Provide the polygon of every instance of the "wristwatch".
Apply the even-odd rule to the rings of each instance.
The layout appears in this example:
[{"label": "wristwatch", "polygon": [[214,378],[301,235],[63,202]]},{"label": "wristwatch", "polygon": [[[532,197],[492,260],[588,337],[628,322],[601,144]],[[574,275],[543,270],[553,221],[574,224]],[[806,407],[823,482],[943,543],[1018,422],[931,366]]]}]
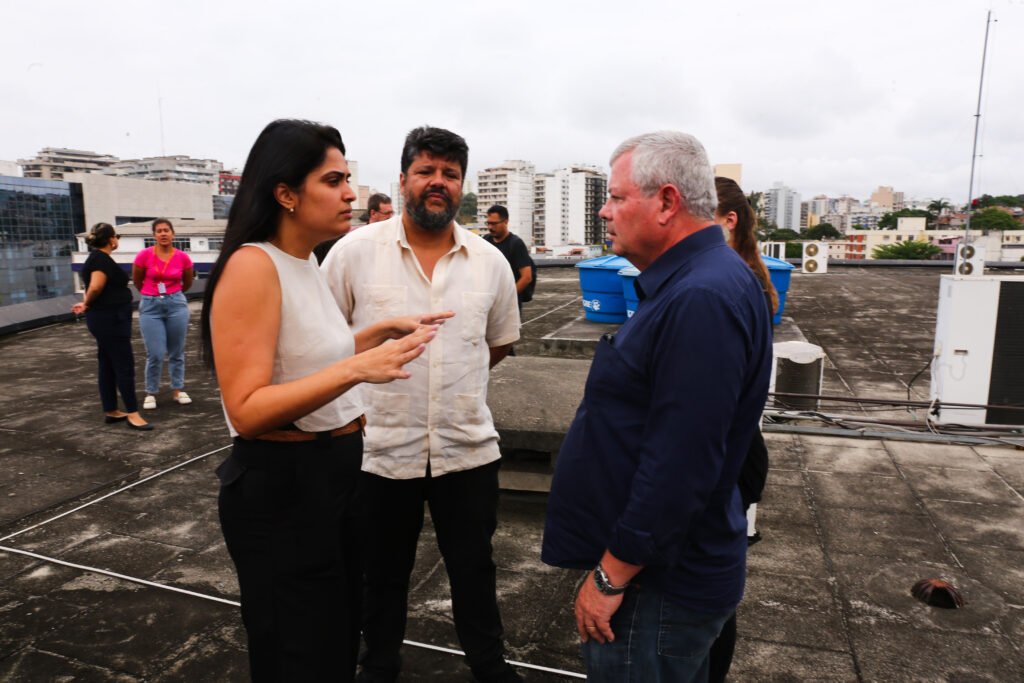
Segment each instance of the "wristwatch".
[{"label": "wristwatch", "polygon": [[622,594],[628,586],[628,582],[621,586],[616,586],[612,584],[600,563],[594,568],[592,575],[595,585],[599,592],[605,595],[613,596]]}]

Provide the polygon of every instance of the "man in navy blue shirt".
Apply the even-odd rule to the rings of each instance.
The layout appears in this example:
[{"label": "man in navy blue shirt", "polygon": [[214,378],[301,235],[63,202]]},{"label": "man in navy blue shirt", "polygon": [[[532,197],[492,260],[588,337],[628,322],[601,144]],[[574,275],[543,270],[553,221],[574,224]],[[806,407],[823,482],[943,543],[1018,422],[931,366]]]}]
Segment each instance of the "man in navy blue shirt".
[{"label": "man in navy blue shirt", "polygon": [[613,252],[629,259],[641,272],[636,285],[641,300],[635,315],[616,333],[601,340],[592,365],[583,399],[560,452],[548,504],[542,559],[553,566],[589,570],[576,597],[575,613],[590,681],[706,681],[708,649],[742,597],[745,573],[746,523],[737,486],[738,475],[766,399],[771,362],[771,323],[761,287],[750,269],[726,243],[713,217],[717,201],[713,173],[700,141],[683,133],[659,132],[628,139],[613,153],[609,197],[600,214],[607,221]]}]

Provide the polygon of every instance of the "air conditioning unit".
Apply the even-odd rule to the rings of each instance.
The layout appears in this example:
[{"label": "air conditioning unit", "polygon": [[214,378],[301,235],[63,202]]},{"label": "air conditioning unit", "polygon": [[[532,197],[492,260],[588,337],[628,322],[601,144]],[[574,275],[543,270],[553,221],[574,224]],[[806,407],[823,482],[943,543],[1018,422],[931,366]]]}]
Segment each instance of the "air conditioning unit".
[{"label": "air conditioning unit", "polygon": [[760,254],[781,260],[785,260],[785,242],[762,242],[760,245]]},{"label": "air conditioning unit", "polygon": [[825,242],[804,242],[802,246],[802,273],[823,273],[827,272],[828,258],[828,244]]},{"label": "air conditioning unit", "polygon": [[777,408],[804,411],[818,411],[821,401],[817,398],[821,393],[826,355],[821,347],[807,342],[795,341],[773,343],[773,364],[769,392],[801,394],[806,397],[775,397],[772,404]]},{"label": "air conditioning unit", "polygon": [[[931,398],[935,405],[932,412],[936,422],[948,424],[982,425],[987,424],[1024,425],[1024,410],[1014,410],[1006,406],[1024,406],[1024,277],[973,275],[975,276],[941,275],[931,376]],[[946,404],[969,404],[994,407],[982,408],[960,407]]]},{"label": "air conditioning unit", "polygon": [[980,245],[968,244],[961,244],[957,246],[955,258],[955,274],[963,276],[979,276],[984,274],[985,254],[985,247]]}]

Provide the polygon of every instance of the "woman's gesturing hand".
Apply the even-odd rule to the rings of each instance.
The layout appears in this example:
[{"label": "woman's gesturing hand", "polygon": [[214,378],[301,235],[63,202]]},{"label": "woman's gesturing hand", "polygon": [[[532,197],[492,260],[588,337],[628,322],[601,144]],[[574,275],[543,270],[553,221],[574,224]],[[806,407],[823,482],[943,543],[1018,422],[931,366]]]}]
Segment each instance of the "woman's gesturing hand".
[{"label": "woman's gesturing hand", "polygon": [[417,324],[417,328],[396,341],[382,344],[352,357],[357,375],[362,382],[377,383],[385,383],[410,377],[410,373],[404,370],[403,366],[422,354],[427,344],[436,336],[438,326]]},{"label": "woman's gesturing hand", "polygon": [[446,319],[454,317],[454,311],[442,311],[402,317],[393,319],[388,322],[391,327],[391,339],[399,339],[415,331],[423,326],[431,326],[436,327],[442,325]]}]

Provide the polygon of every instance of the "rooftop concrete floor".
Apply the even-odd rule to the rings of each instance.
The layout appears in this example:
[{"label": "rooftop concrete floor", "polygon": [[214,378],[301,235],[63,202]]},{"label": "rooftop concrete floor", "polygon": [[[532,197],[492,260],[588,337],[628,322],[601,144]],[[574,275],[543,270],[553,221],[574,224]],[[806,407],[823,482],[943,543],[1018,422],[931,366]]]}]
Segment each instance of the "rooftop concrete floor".
[{"label": "rooftop concrete floor", "polygon": [[[0,612],[0,680],[246,681],[245,640],[236,606],[209,599],[237,600],[237,583],[217,526],[215,469],[228,442],[215,386],[199,367],[194,339],[188,350],[190,406],[171,405],[167,391],[151,417],[158,430],[146,434],[102,423],[94,383],[94,345],[83,323],[60,325],[0,339]],[[773,468],[757,522],[765,539],[750,550],[747,597],[741,607],[733,680],[926,681],[1024,681],[1024,452],[1007,448],[768,433]],[[914,269],[843,269],[820,276],[794,276],[787,310],[804,334],[828,352],[825,392],[905,398],[906,385],[930,353],[938,274]],[[530,431],[555,441],[580,392],[590,334],[564,335],[581,313],[572,271],[542,270],[536,299],[524,308],[524,339],[492,380],[492,405],[508,446],[528,449]],[[538,560],[545,496],[505,492],[495,542],[500,597],[512,659],[576,673],[581,670],[570,609],[576,574],[545,567]],[[445,574],[428,524],[421,541],[412,589],[409,640],[457,649]],[[407,647],[405,681],[467,681],[469,671],[451,654]],[[937,575],[961,586],[969,604],[962,610],[929,609],[909,596],[914,581]],[[504,406],[496,396],[514,394],[517,374],[548,380],[529,400]],[[565,676],[524,669],[528,681],[571,680]],[[129,577],[195,592],[190,595],[129,581]],[[913,386],[913,396],[927,397],[927,376]],[[99,501],[50,522],[57,515]]]}]

